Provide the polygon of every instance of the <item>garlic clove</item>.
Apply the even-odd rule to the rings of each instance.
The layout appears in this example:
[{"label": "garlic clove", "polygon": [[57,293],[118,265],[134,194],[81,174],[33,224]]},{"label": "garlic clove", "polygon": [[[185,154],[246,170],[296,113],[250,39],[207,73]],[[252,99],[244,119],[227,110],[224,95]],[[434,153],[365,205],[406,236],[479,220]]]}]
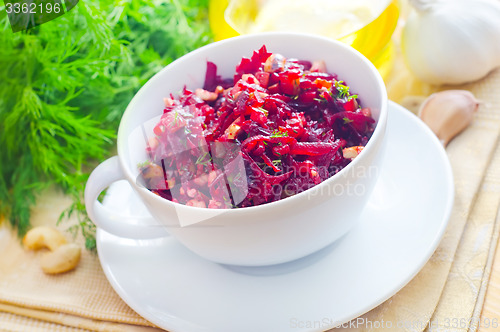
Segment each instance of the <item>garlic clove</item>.
[{"label": "garlic clove", "polygon": [[415,77],[424,82],[436,85],[447,84],[458,84],[475,81],[485,76],[500,64],[500,2],[496,0],[455,0],[451,1],[409,0],[415,9],[409,16],[403,29],[401,43],[404,58],[408,67]]},{"label": "garlic clove", "polygon": [[448,90],[435,93],[428,97],[421,106],[419,112],[419,116],[430,128],[437,136],[445,146],[458,134],[462,131],[473,121],[474,115],[478,108],[479,103],[470,91],[462,90]]}]

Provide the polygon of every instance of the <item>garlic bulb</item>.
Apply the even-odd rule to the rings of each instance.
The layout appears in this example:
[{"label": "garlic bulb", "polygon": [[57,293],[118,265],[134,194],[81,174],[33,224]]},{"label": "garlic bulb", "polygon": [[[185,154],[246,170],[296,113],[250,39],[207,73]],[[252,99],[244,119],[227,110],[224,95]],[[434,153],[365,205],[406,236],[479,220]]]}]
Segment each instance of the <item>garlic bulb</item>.
[{"label": "garlic bulb", "polygon": [[479,103],[471,92],[466,90],[448,90],[435,93],[428,97],[421,106],[419,112],[419,117],[425,122],[441,141],[445,147],[450,140],[466,128],[473,121],[474,115],[478,108]]},{"label": "garlic bulb", "polygon": [[411,13],[404,27],[402,35],[402,44],[403,54],[409,68],[416,77],[425,82],[433,84],[457,84],[474,81],[483,77],[496,67],[500,66],[500,0],[409,0],[416,10]]}]

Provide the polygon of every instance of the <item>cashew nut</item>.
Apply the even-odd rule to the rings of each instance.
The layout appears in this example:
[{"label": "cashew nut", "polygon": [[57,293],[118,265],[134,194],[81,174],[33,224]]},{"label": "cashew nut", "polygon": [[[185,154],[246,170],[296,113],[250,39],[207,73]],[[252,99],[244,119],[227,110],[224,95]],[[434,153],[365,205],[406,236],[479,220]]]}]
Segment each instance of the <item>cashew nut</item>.
[{"label": "cashew nut", "polygon": [[45,226],[40,226],[34,228],[27,232],[27,233],[23,239],[23,243],[26,249],[37,250],[43,248],[47,248],[52,251],[56,249],[60,246],[67,243],[66,238],[56,229],[51,227]]},{"label": "cashew nut", "polygon": [[66,239],[61,232],[54,228],[46,226],[40,226],[29,230],[23,239],[23,243],[26,249],[32,250],[36,250],[44,248],[48,248],[51,252],[44,254],[41,258],[41,265],[42,269],[45,273],[52,274],[60,273],[68,271],[76,267],[79,262],[81,254],[81,250],[80,247],[72,243],[67,243]]},{"label": "cashew nut", "polygon": [[54,274],[66,272],[74,268],[78,263],[80,259],[81,253],[80,247],[73,243],[69,243],[60,246],[55,250],[51,252],[44,254],[41,258],[40,262],[42,270],[46,273],[50,274]]}]

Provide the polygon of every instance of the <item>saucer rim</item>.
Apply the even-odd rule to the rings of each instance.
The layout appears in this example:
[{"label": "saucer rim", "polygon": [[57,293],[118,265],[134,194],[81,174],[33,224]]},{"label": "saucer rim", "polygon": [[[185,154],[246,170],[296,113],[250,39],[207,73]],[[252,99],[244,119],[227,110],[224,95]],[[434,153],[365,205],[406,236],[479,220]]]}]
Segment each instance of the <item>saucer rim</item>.
[{"label": "saucer rim", "polygon": [[[455,188],[453,170],[445,149],[442,143],[430,128],[416,115],[402,106],[390,100],[388,106],[388,112],[389,118],[392,109],[396,110],[405,114],[429,136],[436,146],[440,154],[442,166],[446,169],[446,174],[448,186],[445,190],[451,193],[447,198],[447,203],[443,210],[445,211],[441,226],[431,242],[433,244],[427,247],[427,253],[419,264],[415,264],[413,271],[405,280],[401,281],[399,287],[395,287],[393,292],[380,297],[378,301],[374,300],[372,304],[368,304],[362,309],[348,318],[342,319],[339,321],[348,322],[366,313],[380,305],[403,289],[424,267],[437,249],[443,237],[449,223],[454,204],[455,196]],[[326,328],[331,329],[338,326],[331,325]]]},{"label": "saucer rim", "polygon": [[[450,194],[446,198],[446,206],[442,208],[443,213],[443,217],[440,221],[440,226],[433,238],[425,248],[427,253],[423,256],[421,262],[415,262],[411,273],[395,285],[391,291],[380,295],[377,299],[365,304],[357,311],[346,317],[338,319],[338,322],[348,322],[355,318],[360,316],[375,308],[397,293],[409,283],[422,269],[427,263],[439,245],[447,227],[450,219],[454,202],[455,190],[452,168],[443,145],[426,124],[421,121],[417,116],[402,106],[395,103],[389,100],[388,107],[388,118],[395,111],[404,113],[407,118],[412,122],[412,125],[416,125],[432,140],[441,157],[440,164],[445,170],[447,187],[441,190]],[[197,324],[174,316],[171,317],[172,326],[165,327],[165,320],[158,319],[155,315],[143,309],[144,305],[138,305],[134,299],[129,296],[125,290],[121,288],[120,284],[114,277],[109,263],[106,263],[102,256],[101,251],[102,235],[107,232],[97,228],[96,238],[98,255],[101,265],[106,277],[115,291],[126,304],[131,307],[134,311],[147,320],[160,327],[165,328],[173,332],[180,331],[179,323],[184,323]],[[310,329],[307,331],[321,331],[339,326],[336,321],[334,325],[326,326],[322,326],[321,329]],[[140,240],[142,244],[151,243],[159,239],[152,239],[150,240]],[[197,326],[202,331],[203,327]],[[391,127],[387,125],[387,130]]]}]

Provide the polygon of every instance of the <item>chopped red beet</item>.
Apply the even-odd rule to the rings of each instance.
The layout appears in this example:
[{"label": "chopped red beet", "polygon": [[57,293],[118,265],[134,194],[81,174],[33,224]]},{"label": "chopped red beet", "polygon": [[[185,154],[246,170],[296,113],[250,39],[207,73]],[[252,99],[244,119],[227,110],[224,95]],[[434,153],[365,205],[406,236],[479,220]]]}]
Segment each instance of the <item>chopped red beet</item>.
[{"label": "chopped red beet", "polygon": [[[286,58],[282,55],[269,53],[263,45],[248,58],[243,58],[236,67],[234,78],[221,78],[214,63],[208,61],[203,90],[192,91],[185,89],[177,96],[170,95],[165,104],[164,114],[154,128],[146,150],[151,159],[140,166],[143,184],[159,196],[174,202],[196,207],[220,208],[250,207],[279,200],[311,188],[332,176],[350,163],[362,150],[371,136],[375,125],[370,109],[362,106],[356,95],[351,93],[348,87],[333,74],[327,72],[323,61],[306,61]],[[357,154],[345,153],[356,148]]]}]

